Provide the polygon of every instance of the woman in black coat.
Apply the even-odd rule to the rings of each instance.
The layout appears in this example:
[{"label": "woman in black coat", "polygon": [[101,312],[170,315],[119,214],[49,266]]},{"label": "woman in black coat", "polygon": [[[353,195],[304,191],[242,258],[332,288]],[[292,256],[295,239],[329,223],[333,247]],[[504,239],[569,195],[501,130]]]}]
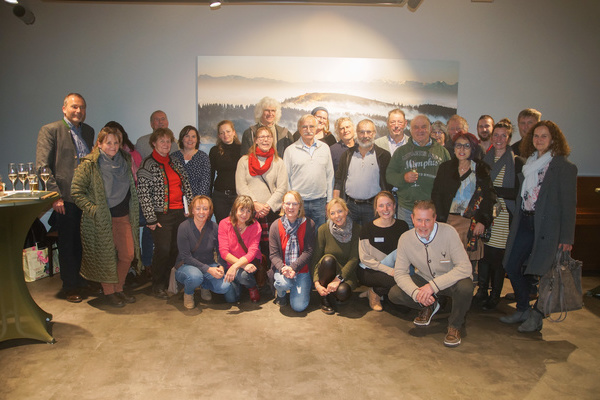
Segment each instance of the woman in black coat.
[{"label": "woman in black coat", "polygon": [[463,133],[456,136],[454,144],[454,158],[441,164],[433,184],[432,199],[436,207],[437,220],[452,225],[457,230],[473,264],[483,256],[483,244],[480,237],[493,220],[492,210],[496,199],[490,176],[490,167],[482,161],[474,158],[475,150],[479,145],[475,136],[470,133]]}]

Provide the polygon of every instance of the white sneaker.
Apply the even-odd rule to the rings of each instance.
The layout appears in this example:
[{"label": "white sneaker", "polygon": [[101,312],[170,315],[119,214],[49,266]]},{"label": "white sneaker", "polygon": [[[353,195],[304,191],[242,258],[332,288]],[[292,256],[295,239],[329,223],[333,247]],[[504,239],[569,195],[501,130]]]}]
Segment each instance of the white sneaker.
[{"label": "white sneaker", "polygon": [[212,299],[212,295],[211,291],[207,289],[201,288],[201,298],[206,301],[211,301]]},{"label": "white sneaker", "polygon": [[184,293],[183,300],[184,307],[187,309],[192,309],[195,307],[194,300],[194,296],[193,294],[189,295]]}]

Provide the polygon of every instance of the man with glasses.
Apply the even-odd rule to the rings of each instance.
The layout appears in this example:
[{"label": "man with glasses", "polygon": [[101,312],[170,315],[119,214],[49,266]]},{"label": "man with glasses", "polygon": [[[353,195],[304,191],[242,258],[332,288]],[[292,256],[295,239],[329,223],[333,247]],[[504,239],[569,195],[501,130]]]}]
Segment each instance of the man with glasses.
[{"label": "man with glasses", "polygon": [[434,181],[440,164],[445,161],[450,160],[450,156],[447,150],[438,143],[430,138],[430,123],[428,117],[421,114],[412,119],[410,126],[411,139],[403,146],[394,153],[388,166],[386,173],[387,182],[397,188],[398,203],[397,208],[397,218],[407,222],[410,228],[413,228],[411,216],[414,201],[430,199]]},{"label": "man with glasses", "polygon": [[288,172],[289,188],[298,192],[304,200],[305,215],[315,222],[317,228],[326,221],[325,213],[326,203],[332,199],[334,174],[329,146],[323,142],[315,139],[317,120],[312,114],[306,114],[299,119],[297,126],[301,137],[286,150],[283,159]]},{"label": "man with glasses", "polygon": [[363,226],[374,219],[373,200],[379,191],[392,189],[386,180],[385,173],[391,157],[389,152],[376,145],[374,139],[376,132],[375,124],[370,119],[364,119],[358,123],[356,128],[357,138],[357,143],[342,155],[335,177],[333,197],[341,197],[346,200],[352,221]]}]

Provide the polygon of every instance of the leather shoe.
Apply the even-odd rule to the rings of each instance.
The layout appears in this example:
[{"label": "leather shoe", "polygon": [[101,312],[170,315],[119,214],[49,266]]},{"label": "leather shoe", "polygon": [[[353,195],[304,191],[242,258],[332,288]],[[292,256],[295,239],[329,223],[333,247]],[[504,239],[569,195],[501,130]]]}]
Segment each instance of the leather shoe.
[{"label": "leather shoe", "polygon": [[517,311],[510,315],[501,317],[500,320],[502,322],[508,324],[520,323],[525,322],[528,318],[531,312],[531,308],[526,309],[528,310],[522,311]]},{"label": "leather shoe", "polygon": [[108,304],[113,307],[120,308],[124,307],[125,306],[125,302],[116,294],[118,293],[113,293],[105,296]]},{"label": "leather shoe", "polygon": [[126,303],[130,303],[128,304],[134,303],[136,302],[136,298],[133,296],[128,295],[123,291],[119,292],[116,292],[116,295],[122,300]]},{"label": "leather shoe", "polygon": [[335,312],[330,302],[329,303],[328,295],[326,296],[322,296],[321,299],[321,311],[326,314],[329,315],[331,315],[335,313]]},{"label": "leather shoe", "polygon": [[165,289],[161,288],[153,288],[153,295],[154,297],[159,299],[164,300],[168,299],[169,297]]},{"label": "leather shoe", "polygon": [[82,302],[82,296],[78,293],[74,291],[70,292],[67,292],[65,297],[68,302],[74,303],[78,303]]},{"label": "leather shoe", "polygon": [[372,288],[368,288],[368,295],[367,293],[370,308],[375,311],[381,312],[383,309],[382,304],[381,306],[380,296],[375,293]]},{"label": "leather shoe", "polygon": [[541,313],[535,310],[531,310],[527,319],[517,328],[518,332],[525,333],[532,332],[536,332],[541,330],[543,325],[543,317]]}]

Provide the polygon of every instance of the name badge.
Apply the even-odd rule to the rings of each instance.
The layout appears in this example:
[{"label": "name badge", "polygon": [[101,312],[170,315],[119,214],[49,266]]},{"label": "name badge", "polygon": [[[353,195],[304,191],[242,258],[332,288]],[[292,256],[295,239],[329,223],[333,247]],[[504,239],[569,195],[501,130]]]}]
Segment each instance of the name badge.
[{"label": "name badge", "polygon": [[440,262],[441,264],[450,263],[450,260],[444,259],[440,260]]},{"label": "name badge", "polygon": [[382,237],[375,237],[374,240],[375,243],[382,243],[386,240]]}]

